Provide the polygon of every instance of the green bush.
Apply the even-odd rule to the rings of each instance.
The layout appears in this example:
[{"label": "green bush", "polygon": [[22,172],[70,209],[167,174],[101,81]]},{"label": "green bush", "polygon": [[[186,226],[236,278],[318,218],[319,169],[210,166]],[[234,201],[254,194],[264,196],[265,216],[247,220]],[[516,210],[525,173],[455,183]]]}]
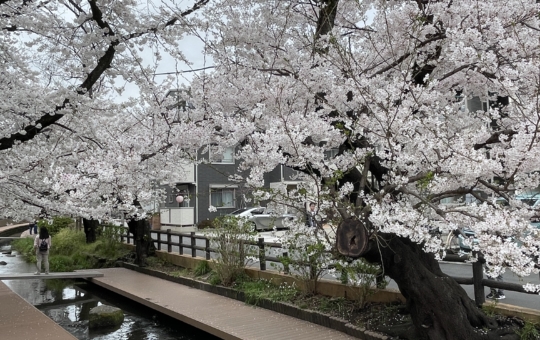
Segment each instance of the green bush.
[{"label": "green bush", "polygon": [[200,222],[199,222],[197,226],[198,230],[199,229],[213,228],[213,220],[204,220]]},{"label": "green bush", "polygon": [[194,270],[194,275],[196,276],[200,276],[205,275],[211,271],[211,268],[208,261],[204,260],[206,261],[203,261],[199,262]]},{"label": "green bush", "polygon": [[[110,230],[102,234],[95,243],[87,244],[84,232],[75,230],[70,228],[61,228],[57,233],[52,236],[52,245],[49,256],[50,271],[71,271],[81,269],[86,269],[103,267],[112,264],[119,258],[126,255],[129,251],[121,246],[109,233]],[[34,238],[24,238],[12,241],[12,249],[16,250],[22,254],[27,262],[36,263],[36,256],[33,247]]]},{"label": "green bush", "polygon": [[13,249],[19,252],[27,262],[34,263],[36,262],[36,255],[33,247],[34,245],[34,238],[21,238],[19,239],[13,240],[11,244],[12,248]]},{"label": "green bush", "polygon": [[87,254],[84,254],[80,252],[78,252],[71,256],[71,257],[73,261],[74,270],[95,268],[97,265],[97,261],[92,257]]},{"label": "green bush", "polygon": [[518,335],[520,340],[531,340],[540,339],[540,330],[536,327],[539,326],[535,324],[528,321],[527,321],[523,327],[515,333],[519,334]]},{"label": "green bush", "polygon": [[39,228],[44,227],[46,227],[50,235],[52,236],[58,233],[59,231],[68,227],[75,222],[74,221],[73,219],[69,217],[64,217],[60,216],[58,217],[54,217],[50,220],[42,219],[37,221],[37,224]]},{"label": "green bush", "polygon": [[86,244],[86,240],[84,232],[74,230],[74,229],[65,228],[60,230],[57,234],[53,236],[52,240],[52,244],[51,253],[61,255],[72,255],[81,249]]},{"label": "green bush", "polygon": [[251,262],[258,254],[258,248],[250,245],[255,242],[255,233],[248,222],[244,219],[230,216],[226,216],[214,219],[215,230],[211,236],[211,247],[215,249],[218,255],[214,263],[214,270],[222,285],[229,286],[240,276],[244,273],[247,262]]},{"label": "green bush", "polygon": [[347,284],[357,289],[352,290],[353,294],[350,298],[354,299],[358,304],[359,308],[364,308],[368,300],[368,298],[376,292],[376,288],[385,288],[388,282],[377,282],[377,277],[380,273],[381,269],[379,265],[372,264],[368,262],[365,259],[361,258],[351,262],[336,263],[336,270],[341,273],[340,280],[342,284]]},{"label": "green bush", "polygon": [[288,251],[288,257],[282,256],[278,257],[286,270],[291,272],[291,275],[298,279],[302,284],[303,290],[306,295],[314,295],[317,291],[317,285],[320,280],[329,266],[333,264],[331,257],[328,251],[331,247],[327,240],[317,236],[316,231],[313,227],[312,230],[288,230],[282,237],[281,242],[284,250]]},{"label": "green bush", "polygon": [[120,257],[119,251],[125,249],[121,247],[120,236],[121,234],[125,233],[125,227],[117,226],[110,224],[99,226],[98,236],[98,240],[101,244],[99,248],[99,254],[106,257]]},{"label": "green bush", "polygon": [[56,255],[54,256],[50,256],[49,259],[49,266],[51,272],[68,272],[72,271],[76,269],[73,258],[69,256],[61,255]]}]

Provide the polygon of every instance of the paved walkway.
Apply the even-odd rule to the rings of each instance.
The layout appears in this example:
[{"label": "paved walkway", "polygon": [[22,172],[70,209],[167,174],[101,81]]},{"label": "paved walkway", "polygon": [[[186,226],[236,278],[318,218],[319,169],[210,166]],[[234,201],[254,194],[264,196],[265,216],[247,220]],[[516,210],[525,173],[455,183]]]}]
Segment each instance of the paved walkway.
[{"label": "paved walkway", "polygon": [[199,290],[123,268],[99,269],[105,276],[91,279],[92,282],[172,317],[224,339],[269,340],[303,339],[316,340],[334,340],[357,339],[346,334],[327,328],[268,310],[247,305],[242,302]]},{"label": "paved walkway", "polygon": [[76,338],[40,311],[11,290],[11,289],[0,281],[0,299],[2,308],[0,308],[0,339],[19,340],[72,340]]},{"label": "paved walkway", "polygon": [[29,228],[28,225],[30,224],[26,223],[23,223],[19,224],[13,224],[1,227],[0,228],[0,234],[6,232],[20,228],[24,227]]}]

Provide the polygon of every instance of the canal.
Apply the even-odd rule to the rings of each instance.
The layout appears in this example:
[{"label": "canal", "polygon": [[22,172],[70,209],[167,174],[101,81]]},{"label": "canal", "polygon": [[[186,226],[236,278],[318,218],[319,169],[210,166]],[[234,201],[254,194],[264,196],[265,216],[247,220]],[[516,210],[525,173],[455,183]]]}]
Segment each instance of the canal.
[{"label": "canal", "polygon": [[[37,278],[32,280],[7,280],[3,282],[11,289],[77,338],[83,340],[121,340],[186,340],[207,339],[212,340],[217,338],[170,317],[85,281],[45,280]],[[111,305],[122,309],[125,314],[124,322],[119,328],[96,331],[88,331],[88,316],[90,309],[102,304]],[[0,266],[0,273],[27,273],[35,271],[35,265],[26,263],[23,258],[15,253],[7,254],[10,250],[10,246],[2,246],[0,250],[0,260],[8,264]]]}]

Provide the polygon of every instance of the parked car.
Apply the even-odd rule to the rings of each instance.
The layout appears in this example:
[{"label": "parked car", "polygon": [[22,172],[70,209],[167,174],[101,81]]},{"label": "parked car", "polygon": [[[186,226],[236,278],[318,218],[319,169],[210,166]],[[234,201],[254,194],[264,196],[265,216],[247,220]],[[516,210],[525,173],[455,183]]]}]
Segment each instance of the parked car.
[{"label": "parked car", "polygon": [[266,230],[276,228],[281,229],[286,228],[283,222],[287,220],[292,220],[296,217],[291,214],[284,214],[278,215],[267,211],[266,207],[252,207],[248,208],[244,208],[233,211],[230,215],[246,218],[252,225],[253,229],[257,231],[260,230]]}]

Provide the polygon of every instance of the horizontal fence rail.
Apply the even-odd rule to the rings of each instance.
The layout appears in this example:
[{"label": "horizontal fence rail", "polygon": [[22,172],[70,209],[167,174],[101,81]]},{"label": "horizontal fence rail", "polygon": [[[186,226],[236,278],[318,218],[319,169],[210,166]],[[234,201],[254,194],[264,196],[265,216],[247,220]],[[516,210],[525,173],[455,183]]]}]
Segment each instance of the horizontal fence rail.
[{"label": "horizontal fence rail", "polygon": [[[172,247],[175,246],[179,247],[178,253],[184,256],[184,248],[189,249],[192,257],[197,257],[197,250],[205,252],[205,260],[211,260],[211,253],[217,253],[216,249],[210,247],[211,238],[206,236],[198,235],[194,232],[185,233],[172,231],[168,228],[166,231],[160,230],[152,230],[150,234],[157,234],[157,238],[152,238],[158,250],[162,250],[162,245],[167,246],[167,252],[172,253]],[[460,284],[465,285],[473,285],[476,304],[480,306],[485,302],[484,287],[508,290],[521,293],[533,294],[537,293],[527,291],[519,284],[503,282],[484,278],[483,267],[482,261],[472,262],[472,277],[450,277]],[[259,248],[258,255],[259,269],[263,271],[267,269],[267,262],[280,263],[290,255],[286,252],[282,252],[281,257],[270,256],[266,255],[266,250],[274,248],[282,249],[282,244],[273,242],[265,242],[263,237],[255,241],[244,241],[245,245],[257,246]],[[129,233],[120,235],[121,240],[131,244],[132,237]],[[287,274],[290,272],[288,266],[284,265],[283,271]],[[178,236],[179,242],[172,242],[172,236]],[[197,240],[204,240],[204,246],[197,245]],[[187,243],[182,242],[184,238],[188,239]],[[165,240],[162,239],[161,235],[165,235]],[[378,277],[377,282],[381,281]]]}]

